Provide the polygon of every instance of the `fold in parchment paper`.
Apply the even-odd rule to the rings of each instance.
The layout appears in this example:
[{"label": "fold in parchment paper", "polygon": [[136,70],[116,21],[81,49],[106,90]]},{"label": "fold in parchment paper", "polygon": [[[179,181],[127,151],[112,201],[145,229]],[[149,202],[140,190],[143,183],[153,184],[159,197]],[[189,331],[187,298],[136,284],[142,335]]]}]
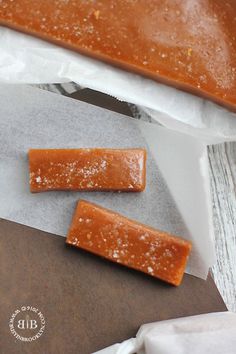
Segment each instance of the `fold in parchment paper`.
[{"label": "fold in parchment paper", "polygon": [[73,81],[83,86],[103,92],[116,97],[121,100],[142,106],[156,120],[168,128],[194,136],[210,144],[236,139],[236,114],[229,111],[211,102],[140,76],[116,68],[109,65],[65,49],[59,47],[38,39],[0,26],[0,82],[5,83],[59,83]]},{"label": "fold in parchment paper", "polygon": [[93,354],[181,354],[189,353],[194,354],[235,354],[236,342],[236,313],[222,312],[220,313],[213,313],[170,320],[146,324],[141,326],[135,338],[126,341],[109,347],[99,351]]},{"label": "fold in parchment paper", "polygon": [[[154,124],[144,123],[101,108],[34,88],[18,85],[0,85],[0,105],[1,109],[0,120],[1,127],[0,134],[0,217],[56,234],[65,236],[77,201],[81,198],[93,201],[153,227],[167,231],[191,240],[193,244],[193,250],[189,260],[188,272],[199,277],[205,278],[209,267],[214,263],[214,251],[212,221],[210,202],[206,147],[197,140],[189,136],[171,131]],[[83,147],[144,147],[148,148],[147,173],[147,187],[143,193],[106,193],[52,192],[33,194],[29,193],[29,178],[27,152],[29,148],[80,148]]]}]

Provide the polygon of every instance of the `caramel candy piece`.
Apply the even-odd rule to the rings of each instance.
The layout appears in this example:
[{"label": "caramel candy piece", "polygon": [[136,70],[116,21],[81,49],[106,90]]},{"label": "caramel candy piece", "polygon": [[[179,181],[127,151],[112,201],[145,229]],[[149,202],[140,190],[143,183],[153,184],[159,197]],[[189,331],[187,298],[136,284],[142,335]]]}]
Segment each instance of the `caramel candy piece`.
[{"label": "caramel candy piece", "polygon": [[236,0],[200,0],[196,1],[188,0],[144,0],[134,1],[112,0],[94,1],[52,0],[0,0],[0,24],[41,38],[120,67],[136,72],[156,80],[210,99],[231,109],[236,111]]},{"label": "caramel candy piece", "polygon": [[183,276],[186,264],[191,248],[191,243],[181,238],[173,236],[165,232],[159,231],[129,219],[119,214],[83,200],[78,203],[67,237],[66,243],[86,250],[110,260],[149,274],[150,275],[161,279],[176,286],[180,284]]},{"label": "caramel candy piece", "polygon": [[67,190],[90,191],[115,191],[140,192],[144,190],[146,182],[146,149],[118,149],[94,148],[92,149],[33,149],[29,150],[30,186],[31,192],[40,192],[52,190]]}]

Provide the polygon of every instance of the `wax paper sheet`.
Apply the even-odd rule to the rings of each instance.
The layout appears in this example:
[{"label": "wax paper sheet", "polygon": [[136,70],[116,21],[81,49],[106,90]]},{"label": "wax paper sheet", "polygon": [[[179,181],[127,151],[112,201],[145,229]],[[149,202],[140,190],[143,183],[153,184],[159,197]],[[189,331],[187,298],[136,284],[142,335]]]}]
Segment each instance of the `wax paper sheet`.
[{"label": "wax paper sheet", "polygon": [[235,354],[236,342],[236,314],[228,312],[221,312],[181,318],[142,325],[139,330],[136,337],[119,344],[119,343],[93,354],[181,354],[189,353],[194,354]]},{"label": "wax paper sheet", "polygon": [[155,119],[168,128],[189,134],[196,137],[209,144],[218,143],[223,141],[236,139],[236,114],[229,111],[209,101],[131,73],[113,67],[109,65],[32,37],[0,26],[0,82],[5,83],[59,83],[73,81],[85,87],[91,88],[114,96],[121,100],[140,105]]},{"label": "wax paper sheet", "polygon": [[[101,205],[115,210],[129,217],[154,227],[185,237],[193,242],[193,250],[189,261],[188,272],[205,279],[209,266],[214,262],[214,251],[210,199],[208,194],[209,186],[209,179],[207,173],[207,156],[205,146],[197,140],[186,135],[170,131],[157,125],[138,121],[98,107],[34,88],[18,85],[0,85],[0,201],[0,217],[4,218],[59,235],[65,236],[67,232],[76,203],[81,198],[96,202]],[[29,148],[80,148],[83,147],[110,147],[114,148],[137,147],[144,147],[148,148],[147,173],[147,186],[144,192],[140,193],[62,192],[50,192],[35,194],[31,194],[29,190],[29,178],[27,152]]]}]

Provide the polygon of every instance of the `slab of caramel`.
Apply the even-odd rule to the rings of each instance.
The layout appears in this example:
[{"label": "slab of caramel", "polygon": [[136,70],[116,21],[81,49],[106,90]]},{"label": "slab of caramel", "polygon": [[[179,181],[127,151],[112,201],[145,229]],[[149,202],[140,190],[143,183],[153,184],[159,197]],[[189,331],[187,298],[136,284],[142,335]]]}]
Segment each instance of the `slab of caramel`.
[{"label": "slab of caramel", "polygon": [[231,109],[236,111],[236,0],[200,0],[196,1],[188,0],[147,0],[132,1],[114,0],[92,1],[58,0],[1,0],[0,5],[0,24],[31,34],[82,53],[135,72],[142,74],[159,81],[210,99]]},{"label": "slab of caramel", "polygon": [[115,191],[140,192],[144,190],[146,182],[146,149],[119,149],[95,148],[93,149],[33,149],[29,150],[30,187],[31,192],[40,192],[54,190],[102,191]]},{"label": "slab of caramel", "polygon": [[117,213],[86,201],[81,200],[78,204],[66,239],[67,244],[76,246],[113,261],[146,273],[154,277],[156,277],[176,286],[180,284],[183,276],[187,261],[191,248],[191,243],[181,238],[174,236],[162,231],[156,230],[127,218]]}]

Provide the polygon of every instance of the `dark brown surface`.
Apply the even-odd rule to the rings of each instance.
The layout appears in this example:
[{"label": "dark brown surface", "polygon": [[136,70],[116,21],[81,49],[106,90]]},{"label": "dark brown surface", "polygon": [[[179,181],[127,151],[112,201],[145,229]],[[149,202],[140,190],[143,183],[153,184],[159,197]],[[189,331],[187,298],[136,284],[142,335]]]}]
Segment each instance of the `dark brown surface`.
[{"label": "dark brown surface", "polygon": [[119,101],[115,98],[100,92],[86,88],[75,92],[70,95],[69,96],[69,97],[77,99],[81,101],[85,102],[110,110],[132,117],[133,117],[132,113],[129,107],[126,102],[123,102]]},{"label": "dark brown surface", "polygon": [[30,0],[1,0],[0,5],[0,24],[44,39],[65,47],[96,58],[117,66],[146,76],[156,80],[210,99],[235,111],[236,107],[236,39],[235,35],[236,27],[236,0],[200,0],[196,1],[188,0],[141,0],[137,1],[109,0],[98,1]]},{"label": "dark brown surface", "polygon": [[[0,220],[0,328],[1,354],[86,354],[135,335],[136,331],[142,323],[209,312],[227,310],[211,278],[206,282],[192,276],[185,275],[182,285],[177,288],[166,284],[158,280],[109,262],[87,253],[65,245],[65,239],[59,236],[51,235],[41,231],[4,220]],[[37,307],[44,315],[46,319],[46,327],[45,332],[40,339],[31,343],[24,343],[15,340],[9,330],[8,323],[10,317],[14,310],[23,305],[29,305]]]}]

